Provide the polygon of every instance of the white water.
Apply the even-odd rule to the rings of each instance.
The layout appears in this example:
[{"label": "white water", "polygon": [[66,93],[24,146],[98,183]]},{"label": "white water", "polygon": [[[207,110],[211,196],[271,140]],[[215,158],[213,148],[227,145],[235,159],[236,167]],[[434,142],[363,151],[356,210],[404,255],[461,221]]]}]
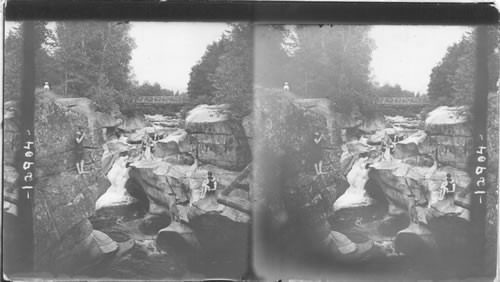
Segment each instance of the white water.
[{"label": "white water", "polygon": [[368,180],[368,175],[369,169],[365,168],[366,163],[368,158],[360,158],[354,163],[352,168],[347,175],[347,180],[350,185],[343,195],[336,200],[333,206],[335,212],[336,211],[344,208],[366,206],[373,204],[373,199],[369,197],[365,189],[365,185]]},{"label": "white water", "polygon": [[127,157],[119,157],[115,162],[110,170],[107,175],[108,180],[111,182],[111,186],[107,190],[96,202],[96,210],[106,207],[121,205],[125,205],[137,201],[126,191],[125,184],[129,177],[129,172],[130,168],[125,168]]}]

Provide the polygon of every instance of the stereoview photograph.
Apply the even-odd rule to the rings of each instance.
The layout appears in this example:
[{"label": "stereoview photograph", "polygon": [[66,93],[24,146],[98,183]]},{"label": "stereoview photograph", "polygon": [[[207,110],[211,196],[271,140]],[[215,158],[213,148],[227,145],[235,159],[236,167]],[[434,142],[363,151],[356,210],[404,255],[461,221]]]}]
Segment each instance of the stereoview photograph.
[{"label": "stereoview photograph", "polygon": [[4,49],[3,272],[5,279],[71,279],[198,280],[219,278],[238,280],[389,280],[494,278],[497,264],[498,91],[498,28],[494,26],[280,25],[252,23],[65,21],[5,22]]},{"label": "stereoview photograph", "polygon": [[[230,71],[234,60],[242,60],[248,66],[246,96],[252,97],[252,34],[248,24],[240,23],[157,23],[83,22],[34,22],[35,50],[34,134],[36,181],[33,190],[33,254],[20,252],[30,240],[21,238],[23,222],[16,221],[17,179],[20,175],[17,153],[21,148],[19,127],[24,118],[19,106],[23,64],[23,33],[29,27],[27,23],[6,23],[5,54],[5,157],[4,161],[5,225],[4,231],[5,271],[8,277],[32,277],[49,279],[63,277],[188,280],[220,277],[240,279],[248,269],[249,235],[251,223],[248,179],[251,156],[249,137],[240,119],[232,118],[227,101],[232,93],[224,84],[237,74]],[[29,275],[25,269],[31,255],[34,268]],[[246,54],[241,54],[239,48],[245,48]]]},{"label": "stereoview photograph", "polygon": [[305,279],[343,281],[356,280],[397,281],[421,279],[444,279],[474,277],[494,277],[496,272],[497,227],[498,125],[498,28],[494,26],[430,26],[294,25],[290,26],[258,26],[255,33],[254,148],[254,229],[255,254],[254,266],[258,274],[269,279]]}]

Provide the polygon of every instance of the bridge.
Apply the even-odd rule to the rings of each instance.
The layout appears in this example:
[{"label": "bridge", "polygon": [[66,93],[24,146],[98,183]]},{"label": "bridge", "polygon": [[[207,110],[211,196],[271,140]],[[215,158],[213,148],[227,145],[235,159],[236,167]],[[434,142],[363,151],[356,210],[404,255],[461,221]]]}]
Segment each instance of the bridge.
[{"label": "bridge", "polygon": [[423,97],[378,97],[376,101],[374,102],[378,105],[383,106],[394,106],[398,107],[417,106],[422,106],[429,105],[430,103],[429,98],[425,96]]},{"label": "bridge", "polygon": [[133,103],[138,106],[157,105],[184,105],[189,103],[190,101],[189,97],[186,95],[181,95],[177,96],[146,96],[134,97],[133,99]]}]

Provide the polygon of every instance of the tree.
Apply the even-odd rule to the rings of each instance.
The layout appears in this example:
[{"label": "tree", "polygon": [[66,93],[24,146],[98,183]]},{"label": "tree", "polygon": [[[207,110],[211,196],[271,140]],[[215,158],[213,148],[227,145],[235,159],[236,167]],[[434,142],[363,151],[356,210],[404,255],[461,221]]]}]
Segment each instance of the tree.
[{"label": "tree", "polygon": [[416,95],[412,92],[405,90],[402,89],[400,85],[397,84],[393,86],[386,84],[380,87],[374,87],[373,91],[374,93],[377,97],[413,97],[417,96],[418,94]]},{"label": "tree", "polygon": [[288,79],[289,75],[289,71],[286,67],[290,62],[290,58],[283,47],[284,39],[287,35],[288,30],[282,26],[266,25],[258,25],[254,31],[255,44],[254,61],[254,83],[262,87],[275,88],[281,88]]},{"label": "tree", "polygon": [[173,96],[174,94],[173,90],[163,89],[158,83],[152,84],[146,82],[134,88],[134,92],[135,96]]},{"label": "tree", "polygon": [[230,105],[235,118],[242,118],[251,112],[253,105],[253,27],[251,24],[237,23],[231,25],[231,30],[228,36],[228,41],[225,47],[224,54],[220,57],[219,64],[213,77],[213,85],[215,89],[215,101],[218,103],[226,103]]},{"label": "tree", "polygon": [[443,104],[450,100],[454,91],[452,84],[451,78],[456,72],[460,65],[461,58],[466,54],[466,49],[470,49],[470,43],[467,36],[464,36],[460,42],[449,47],[446,54],[438,65],[432,69],[430,80],[428,87],[428,95],[431,100],[439,104]]},{"label": "tree", "polygon": [[[58,45],[55,53],[55,57],[58,63],[62,82],[61,89],[66,94],[87,97],[96,102],[105,100],[110,103],[96,103],[99,110],[110,111],[118,105],[122,106],[128,97],[118,97],[126,94],[130,86],[130,72],[129,63],[131,59],[131,52],[135,45],[128,32],[130,27],[125,24],[119,24],[108,22],[59,22],[56,26]],[[112,97],[98,97],[103,95]]]},{"label": "tree", "polygon": [[[432,71],[428,88],[428,92],[429,98],[439,104],[458,105],[470,105],[473,99],[474,87],[476,76],[476,48],[477,44],[476,35],[476,28],[473,31],[465,35],[460,42],[451,46],[442,60]],[[498,73],[499,67],[498,62],[498,51],[496,48],[498,44],[498,30],[495,26],[488,29],[490,42],[487,43],[488,48],[489,92],[496,92],[497,88],[496,83],[498,79]]]},{"label": "tree", "polygon": [[[10,31],[5,40],[4,51],[5,49],[4,95],[6,101],[20,98],[21,84],[21,76],[23,53],[22,55],[23,29],[23,25],[14,28]],[[43,85],[43,81],[51,81],[55,79],[53,71],[54,63],[55,62],[53,58],[49,53],[50,48],[53,47],[54,36],[51,30],[46,27],[46,22],[38,21],[35,24],[35,47],[36,85]]]},{"label": "tree", "polygon": [[195,104],[206,103],[211,103],[215,95],[216,88],[213,85],[213,77],[219,64],[220,57],[225,51],[225,47],[227,43],[227,38],[223,36],[220,40],[209,45],[202,58],[196,65],[192,67],[188,84],[188,89],[187,89],[189,97],[193,100]]},{"label": "tree", "polygon": [[296,36],[293,43],[297,48],[293,55],[289,68],[292,72],[290,81],[293,92],[305,97],[328,97],[337,105],[337,109],[341,111],[349,111],[356,105],[366,112],[372,100],[370,92],[371,85],[369,81],[371,54],[373,47],[373,41],[369,36],[369,27],[363,26],[334,26],[310,27],[298,26],[296,30]]}]

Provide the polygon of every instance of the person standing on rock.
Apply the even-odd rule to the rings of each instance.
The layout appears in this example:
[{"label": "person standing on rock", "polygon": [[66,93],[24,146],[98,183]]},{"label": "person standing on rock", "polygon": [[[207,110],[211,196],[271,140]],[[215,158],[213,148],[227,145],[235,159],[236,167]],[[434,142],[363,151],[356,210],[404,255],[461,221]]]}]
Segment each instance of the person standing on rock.
[{"label": "person standing on rock", "polygon": [[320,175],[325,174],[322,170],[322,152],[321,141],[323,137],[323,135],[318,132],[315,132],[313,136],[312,145],[312,159],[314,166],[316,174],[316,175]]},{"label": "person standing on rock", "polygon": [[84,131],[82,127],[79,127],[79,129],[76,133],[76,139],[75,137],[76,145],[75,151],[76,159],[76,166],[78,174],[82,174],[86,173],[84,170],[84,150],[83,141],[85,137],[85,135]]}]

